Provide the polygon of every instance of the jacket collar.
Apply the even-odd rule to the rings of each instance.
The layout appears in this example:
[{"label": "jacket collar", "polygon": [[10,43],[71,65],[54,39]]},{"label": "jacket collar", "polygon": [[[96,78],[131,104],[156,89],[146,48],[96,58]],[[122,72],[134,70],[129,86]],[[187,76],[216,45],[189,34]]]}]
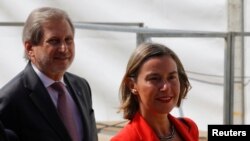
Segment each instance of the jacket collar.
[{"label": "jacket collar", "polygon": [[[131,122],[130,123],[136,131],[137,135],[139,136],[141,141],[159,141],[158,137],[152,129],[141,115],[138,111],[135,116]],[[181,121],[177,118],[173,116],[170,114],[168,114],[168,117],[171,122],[175,127],[176,131],[185,141],[194,141],[193,137],[191,137],[190,130],[188,126],[186,125]]]},{"label": "jacket collar", "polygon": [[58,134],[64,138],[66,137],[70,139],[70,138],[65,127],[64,126],[57,113],[57,111],[50,97],[46,88],[35,72],[31,65],[31,62],[29,62],[25,68],[23,72],[23,84],[25,88],[29,91],[28,95],[34,104],[51,126]]}]

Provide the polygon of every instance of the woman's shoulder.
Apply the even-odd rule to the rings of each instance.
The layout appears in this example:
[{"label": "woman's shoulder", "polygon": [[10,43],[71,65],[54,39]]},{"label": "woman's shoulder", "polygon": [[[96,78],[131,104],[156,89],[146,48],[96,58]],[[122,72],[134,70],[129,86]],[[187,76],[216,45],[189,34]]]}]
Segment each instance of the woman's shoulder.
[{"label": "woman's shoulder", "polygon": [[125,127],[118,132],[111,140],[112,141],[149,141],[156,140],[156,138],[157,138],[155,134],[151,128],[142,117],[138,112],[130,122],[129,120],[129,123],[125,125]]},{"label": "woman's shoulder", "polygon": [[131,123],[126,124],[120,131],[119,130],[117,134],[112,137],[110,141],[126,141],[131,140],[130,138],[134,136],[133,133],[134,135],[133,129]]},{"label": "woman's shoulder", "polygon": [[188,127],[188,129],[192,130],[190,129],[197,130],[198,132],[198,127],[196,123],[194,122],[195,121],[188,117],[179,117],[178,120],[179,120]]},{"label": "woman's shoulder", "polygon": [[189,134],[193,137],[191,138],[198,139],[199,137],[199,132],[197,124],[190,118],[186,117],[179,117],[178,120],[182,123],[183,123],[184,126],[187,127]]},{"label": "woman's shoulder", "polygon": [[199,132],[198,127],[195,121],[192,119],[188,117],[175,117],[171,115],[169,115],[169,118],[173,124],[174,124],[177,131],[182,134],[183,138],[187,139],[188,140],[196,140],[194,141],[198,140],[199,136]]}]

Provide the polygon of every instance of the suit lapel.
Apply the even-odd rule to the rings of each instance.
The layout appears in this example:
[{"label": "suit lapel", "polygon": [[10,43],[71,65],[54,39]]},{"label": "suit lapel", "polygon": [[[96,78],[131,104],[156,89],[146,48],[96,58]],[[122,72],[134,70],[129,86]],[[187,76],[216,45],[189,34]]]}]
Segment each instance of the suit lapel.
[{"label": "suit lapel", "polygon": [[84,132],[84,138],[88,140],[89,139],[89,135],[87,131],[91,130],[87,128],[89,128],[90,127],[87,116],[89,116],[88,105],[87,106],[88,100],[87,102],[85,97],[84,99],[84,94],[81,92],[84,92],[84,90],[82,90],[83,86],[80,86],[80,82],[77,81],[77,78],[73,77],[67,73],[66,73],[64,77],[64,81],[67,85],[68,89],[69,90],[71,95],[76,103],[78,109],[82,120],[82,125]]},{"label": "suit lapel", "polygon": [[65,127],[64,126],[57,113],[57,111],[46,89],[41,81],[32,68],[30,62],[25,69],[24,72],[25,76],[24,77],[24,83],[25,87],[31,90],[31,93],[29,94],[30,98],[34,104],[38,109],[41,113],[45,119],[57,133],[63,138],[68,137],[66,138],[70,138]]}]

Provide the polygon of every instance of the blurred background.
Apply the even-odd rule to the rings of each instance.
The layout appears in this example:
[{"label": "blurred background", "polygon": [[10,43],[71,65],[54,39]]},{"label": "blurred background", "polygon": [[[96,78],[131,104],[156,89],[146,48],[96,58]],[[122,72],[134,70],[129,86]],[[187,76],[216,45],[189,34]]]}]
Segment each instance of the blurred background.
[{"label": "blurred background", "polygon": [[179,56],[188,74],[192,87],[187,97],[183,102],[180,108],[173,109],[172,114],[179,116],[186,116],[192,118],[197,124],[202,134],[201,135],[206,137],[207,125],[216,124],[250,124],[250,85],[250,69],[249,28],[250,16],[248,15],[250,7],[250,2],[246,0],[174,0],[107,0],[103,1],[97,0],[75,0],[71,1],[65,0],[25,0],[21,1],[11,0],[0,0],[0,88],[25,67],[26,63],[23,57],[23,47],[21,39],[22,29],[22,24],[33,9],[44,6],[57,7],[66,11],[70,16],[76,27],[76,35],[75,39],[76,51],[75,61],[70,68],[69,71],[86,78],[89,82],[92,89],[93,97],[93,102],[101,140],[107,140],[121,128],[127,122],[122,118],[122,114],[117,112],[119,104],[118,90],[129,56],[139,43],[146,41],[150,41],[162,43],[174,50]]}]

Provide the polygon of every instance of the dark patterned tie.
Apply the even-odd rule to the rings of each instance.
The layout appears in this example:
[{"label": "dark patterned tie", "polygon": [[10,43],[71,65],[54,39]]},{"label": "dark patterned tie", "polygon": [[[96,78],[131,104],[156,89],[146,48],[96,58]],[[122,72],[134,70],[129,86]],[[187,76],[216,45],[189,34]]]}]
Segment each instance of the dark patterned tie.
[{"label": "dark patterned tie", "polygon": [[63,88],[64,87],[65,87],[63,83],[59,82],[56,82],[52,84],[51,87],[58,92],[57,110],[58,110],[59,115],[61,118],[69,133],[72,139],[72,141],[80,141],[79,137],[81,137],[78,135],[76,123],[73,118],[73,115],[72,110],[74,110],[70,108],[69,102],[66,96],[66,94]]}]

